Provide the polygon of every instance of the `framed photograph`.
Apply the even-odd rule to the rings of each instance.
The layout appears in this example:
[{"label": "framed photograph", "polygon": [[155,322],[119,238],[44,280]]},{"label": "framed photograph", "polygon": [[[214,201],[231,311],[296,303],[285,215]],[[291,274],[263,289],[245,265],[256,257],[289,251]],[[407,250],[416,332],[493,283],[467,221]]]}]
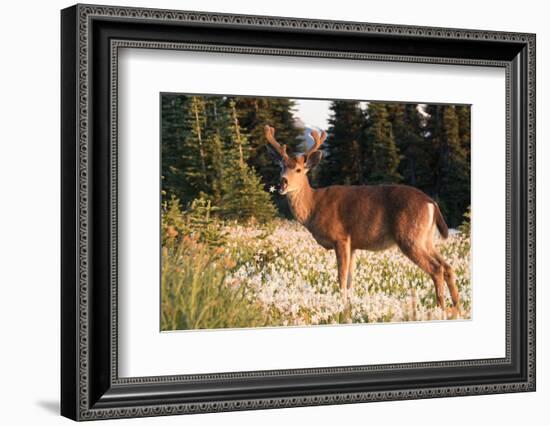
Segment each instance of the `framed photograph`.
[{"label": "framed photograph", "polygon": [[74,420],[84,420],[535,391],[535,34],[531,34],[87,5],[76,5],[61,11],[62,89],[62,154],[61,413]]}]

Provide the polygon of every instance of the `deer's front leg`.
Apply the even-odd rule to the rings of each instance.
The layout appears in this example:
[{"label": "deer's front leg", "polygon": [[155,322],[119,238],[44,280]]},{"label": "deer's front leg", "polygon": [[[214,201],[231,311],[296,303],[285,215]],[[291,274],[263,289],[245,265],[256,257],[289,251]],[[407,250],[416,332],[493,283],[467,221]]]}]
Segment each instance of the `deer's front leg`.
[{"label": "deer's front leg", "polygon": [[337,259],[338,269],[338,274],[340,289],[344,298],[347,299],[347,290],[349,267],[351,254],[349,241],[343,241],[341,242],[337,242],[335,249]]}]

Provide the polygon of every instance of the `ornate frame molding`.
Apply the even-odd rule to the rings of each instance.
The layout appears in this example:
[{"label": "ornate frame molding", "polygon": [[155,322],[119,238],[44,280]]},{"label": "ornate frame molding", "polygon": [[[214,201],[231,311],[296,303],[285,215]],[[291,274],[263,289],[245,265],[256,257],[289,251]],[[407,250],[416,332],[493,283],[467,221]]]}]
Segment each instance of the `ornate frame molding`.
[{"label": "ornate frame molding", "polygon": [[[74,312],[69,308],[62,321],[75,320],[76,336],[66,337],[68,350],[75,350],[74,369],[69,375],[75,383],[63,384],[67,390],[78,394],[74,401],[63,394],[64,414],[78,420],[269,408],[439,397],[526,391],[535,390],[535,38],[534,34],[346,22],[274,17],[81,5],[65,10],[67,25],[75,25],[66,32],[76,38],[75,45],[65,47],[73,49],[76,99],[75,125],[74,140],[65,140],[63,145],[74,144],[75,157],[63,161],[75,161],[74,181],[75,247],[64,255],[64,262],[75,262],[76,277],[64,280],[63,291],[73,288],[75,301]],[[495,384],[464,385],[353,392],[336,392],[297,396],[276,396],[264,398],[240,398],[202,402],[168,402],[156,404],[114,405],[108,400],[103,405],[90,388],[90,376],[95,373],[90,363],[92,334],[90,324],[90,295],[91,241],[92,187],[90,119],[92,108],[91,54],[93,21],[97,19],[160,24],[216,25],[231,28],[246,28],[288,30],[295,32],[313,31],[329,35],[344,34],[373,35],[387,37],[409,37],[426,40],[502,42],[525,49],[526,70],[524,115],[527,139],[524,147],[526,172],[525,188],[520,187],[526,203],[526,329],[526,379]],[[512,253],[512,164],[514,160],[511,144],[515,129],[510,126],[513,110],[512,99],[518,89],[511,78],[517,65],[511,60],[493,60],[452,57],[420,56],[269,47],[256,47],[177,42],[111,39],[110,44],[110,89],[111,93],[110,128],[111,148],[110,201],[111,205],[110,244],[110,334],[111,354],[109,370],[110,386],[114,389],[132,385],[147,385],[285,376],[323,375],[419,368],[467,367],[511,364],[512,318],[511,304],[512,292],[510,257]],[[117,373],[117,246],[116,242],[117,228],[117,145],[116,140],[118,49],[127,47],[227,52],[243,54],[293,55],[344,59],[435,63],[505,67],[506,71],[507,135],[507,222],[506,359],[495,359],[353,367],[330,367],[318,369],[268,371],[188,376],[169,376],[120,379]]]}]

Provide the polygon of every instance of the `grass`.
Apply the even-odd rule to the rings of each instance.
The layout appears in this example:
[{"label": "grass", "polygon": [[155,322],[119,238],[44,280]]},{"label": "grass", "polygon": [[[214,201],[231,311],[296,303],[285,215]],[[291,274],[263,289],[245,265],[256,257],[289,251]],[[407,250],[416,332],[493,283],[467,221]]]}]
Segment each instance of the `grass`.
[{"label": "grass", "polygon": [[246,286],[230,285],[226,284],[226,269],[232,266],[232,259],[225,255],[221,249],[212,250],[209,246],[187,238],[178,243],[168,244],[162,250],[161,330],[256,327],[267,325],[267,316],[258,302],[249,297],[250,290]]}]

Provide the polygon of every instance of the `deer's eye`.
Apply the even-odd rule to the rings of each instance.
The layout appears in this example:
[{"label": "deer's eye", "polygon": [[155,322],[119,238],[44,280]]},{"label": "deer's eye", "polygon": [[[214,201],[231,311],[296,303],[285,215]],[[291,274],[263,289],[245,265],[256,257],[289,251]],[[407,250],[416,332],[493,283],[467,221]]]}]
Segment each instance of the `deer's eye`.
[{"label": "deer's eye", "polygon": [[299,169],[296,169],[296,172],[299,173],[301,172],[301,169],[297,168]]}]

